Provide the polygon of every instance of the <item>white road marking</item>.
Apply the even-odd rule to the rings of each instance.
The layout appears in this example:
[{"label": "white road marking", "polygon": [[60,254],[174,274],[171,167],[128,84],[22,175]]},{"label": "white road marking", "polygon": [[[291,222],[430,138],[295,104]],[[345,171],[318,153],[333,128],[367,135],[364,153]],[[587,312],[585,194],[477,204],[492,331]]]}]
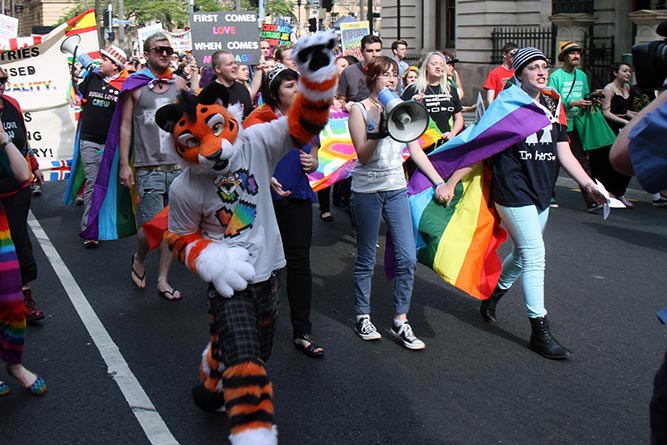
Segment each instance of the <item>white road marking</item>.
[{"label": "white road marking", "polygon": [[150,442],[157,445],[178,444],[139,382],[130,369],[122,354],[88,301],[69,270],[34,215],[30,212],[28,216],[28,223],[72,303],[79,316],[108,367],[108,373],[113,377]]}]

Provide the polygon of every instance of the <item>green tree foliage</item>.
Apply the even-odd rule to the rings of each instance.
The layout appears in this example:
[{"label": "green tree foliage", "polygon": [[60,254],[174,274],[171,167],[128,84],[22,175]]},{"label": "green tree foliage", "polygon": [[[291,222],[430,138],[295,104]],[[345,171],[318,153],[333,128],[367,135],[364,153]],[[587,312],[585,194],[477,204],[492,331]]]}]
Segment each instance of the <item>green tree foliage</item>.
[{"label": "green tree foliage", "polygon": [[[123,6],[125,19],[133,20],[137,27],[142,27],[155,21],[160,21],[165,29],[172,30],[189,26],[189,0],[124,0]],[[266,0],[265,11],[267,15],[280,16],[292,16],[296,4],[291,0]],[[195,4],[201,12],[216,11],[231,11],[236,9],[236,0],[195,0]],[[84,0],[76,2],[61,16],[58,25],[87,10],[95,7],[95,0]],[[249,0],[241,0],[241,10],[253,10]],[[118,17],[118,0],[113,2],[114,17]],[[108,2],[101,1],[101,9],[105,8]],[[102,18],[98,16],[98,23],[101,27]]]}]

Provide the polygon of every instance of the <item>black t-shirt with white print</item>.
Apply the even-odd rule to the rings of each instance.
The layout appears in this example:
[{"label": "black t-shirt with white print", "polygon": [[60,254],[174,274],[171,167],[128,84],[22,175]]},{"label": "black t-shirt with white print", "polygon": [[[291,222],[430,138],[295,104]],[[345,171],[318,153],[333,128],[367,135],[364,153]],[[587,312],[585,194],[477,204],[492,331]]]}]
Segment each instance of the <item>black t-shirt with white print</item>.
[{"label": "black t-shirt with white print", "polygon": [[[421,102],[427,108],[429,115],[434,121],[442,133],[451,131],[450,118],[455,114],[462,111],[462,108],[458,94],[455,88],[449,88],[449,93],[442,90],[440,85],[434,86],[429,85],[424,92],[424,96]],[[402,98],[404,101],[411,100],[417,93],[414,82],[403,91]]]},{"label": "black t-shirt with white print", "polygon": [[[505,207],[518,207],[534,205],[541,211],[549,206],[550,201],[557,177],[558,166],[556,142],[568,142],[566,127],[557,123],[553,123],[493,157],[493,182],[492,189],[493,201]],[[551,98],[541,94],[539,102],[555,114],[557,103]]]}]

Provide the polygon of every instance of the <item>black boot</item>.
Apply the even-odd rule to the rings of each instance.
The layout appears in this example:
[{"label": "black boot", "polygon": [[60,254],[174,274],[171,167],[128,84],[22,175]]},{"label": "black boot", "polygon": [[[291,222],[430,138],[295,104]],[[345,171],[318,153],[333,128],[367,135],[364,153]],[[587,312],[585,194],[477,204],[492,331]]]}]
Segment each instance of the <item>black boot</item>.
[{"label": "black boot", "polygon": [[547,318],[546,317],[529,318],[532,331],[530,339],[530,349],[546,358],[556,360],[562,360],[567,359],[573,356],[573,353],[563,346],[555,339],[551,333],[549,324]]},{"label": "black boot", "polygon": [[507,289],[501,289],[497,286],[490,297],[486,300],[482,301],[480,308],[480,314],[483,320],[489,323],[496,323],[495,309],[498,302],[507,291]]}]

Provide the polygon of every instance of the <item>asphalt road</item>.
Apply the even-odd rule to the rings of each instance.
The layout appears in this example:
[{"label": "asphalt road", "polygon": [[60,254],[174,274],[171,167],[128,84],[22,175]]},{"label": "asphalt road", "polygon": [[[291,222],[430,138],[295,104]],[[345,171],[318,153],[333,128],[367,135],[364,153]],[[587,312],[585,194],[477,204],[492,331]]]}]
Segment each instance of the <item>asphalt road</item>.
[{"label": "asphalt road", "polygon": [[[667,209],[652,208],[645,192],[629,193],[638,199],[634,210],[615,210],[607,221],[583,211],[582,199],[568,187],[558,186],[559,209],[552,209],[546,235],[547,249],[546,301],[556,338],[576,353],[574,361],[550,362],[527,349],[529,330],[519,283],[500,301],[497,326],[486,326],[478,316],[478,302],[442,282],[430,269],[418,266],[410,318],[416,333],[428,344],[422,352],[406,351],[386,335],[380,342],[364,343],[353,332],[352,270],[355,250],[348,219],[340,209],[335,209],[336,222],[320,222],[316,207],[312,258],[314,277],[313,333],[327,350],[324,360],[309,359],[293,348],[286,297],[283,301],[269,372],[274,382],[276,417],[282,444],[640,444],[649,440],[648,407],[653,377],[667,345],[667,329],[658,323],[655,312],[666,305]],[[171,282],[183,292],[183,301],[169,302],[159,297],[155,288],[156,257],[149,257],[148,290],[137,290],[129,279],[129,261],[134,248],[134,238],[102,243],[97,250],[84,250],[77,235],[81,208],[61,205],[64,183],[48,183],[31,208],[46,237],[38,231],[34,251],[39,264],[39,278],[32,287],[40,308],[48,315],[42,324],[28,328],[24,362],[45,378],[50,391],[44,398],[35,398],[14,385],[12,395],[0,398],[0,442],[32,444],[141,444],[156,443],[206,444],[225,443],[229,432],[225,414],[204,414],[191,402],[190,389],[197,381],[199,356],[207,340],[205,285],[178,263],[174,265]],[[374,283],[373,320],[385,335],[392,316],[391,287],[383,275],[380,253]]]}]

